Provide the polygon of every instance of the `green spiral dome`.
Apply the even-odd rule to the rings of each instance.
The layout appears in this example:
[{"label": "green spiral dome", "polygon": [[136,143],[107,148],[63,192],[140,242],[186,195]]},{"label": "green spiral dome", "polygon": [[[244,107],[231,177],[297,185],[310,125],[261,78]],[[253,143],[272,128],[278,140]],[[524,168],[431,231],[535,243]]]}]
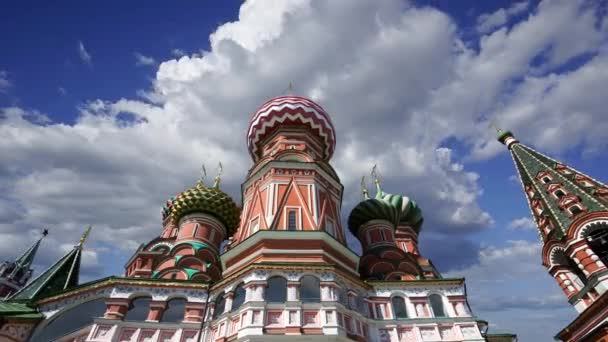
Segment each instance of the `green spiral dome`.
[{"label": "green spiral dome", "polygon": [[348,219],[348,225],[351,232],[356,236],[360,227],[367,222],[378,219],[389,221],[395,227],[399,225],[406,225],[411,227],[418,233],[423,220],[422,213],[416,202],[404,196],[385,193],[379,187],[375,197],[367,199],[361,202],[352,210]]},{"label": "green spiral dome", "polygon": [[240,210],[230,196],[218,189],[218,186],[206,187],[200,182],[194,187],[186,190],[175,197],[171,202],[170,211],[176,225],[181,218],[188,214],[198,212],[212,215],[224,224],[226,228],[228,236],[232,235],[236,230],[239,224]]}]

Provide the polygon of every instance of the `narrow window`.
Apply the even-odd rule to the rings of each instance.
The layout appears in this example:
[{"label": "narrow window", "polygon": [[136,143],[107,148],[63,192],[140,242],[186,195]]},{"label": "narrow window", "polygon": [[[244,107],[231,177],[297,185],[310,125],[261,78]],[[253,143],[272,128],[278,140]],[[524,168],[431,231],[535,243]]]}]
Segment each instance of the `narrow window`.
[{"label": "narrow window", "polygon": [[199,229],[199,224],[197,223],[194,228],[193,233],[193,237],[196,237],[197,233]]},{"label": "narrow window", "polygon": [[294,231],[297,229],[296,222],[296,216],[297,218],[296,211],[294,210],[289,210],[288,213],[288,230],[293,231]]},{"label": "narrow window", "polygon": [[542,178],[542,180],[544,184],[547,184],[552,180],[548,177],[546,176]]},{"label": "narrow window", "polygon": [[245,301],[246,292],[244,288],[242,283],[240,284],[239,284],[234,292],[234,299],[233,299],[231,311],[234,311],[240,308],[240,307]]},{"label": "narrow window", "polygon": [[223,293],[219,293],[215,303],[215,307],[214,311],[213,316],[214,319],[218,317],[222,314],[224,313],[225,307],[225,299]]},{"label": "narrow window", "polygon": [[178,231],[178,230],[179,229],[175,228],[172,230],[171,237],[175,237],[177,235]]},{"label": "narrow window", "polygon": [[396,319],[408,318],[407,313],[406,306],[404,298],[400,297],[393,297],[391,301],[392,303],[393,311]]},{"label": "narrow window", "polygon": [[559,189],[555,191],[554,194],[558,199],[560,199],[564,196],[566,195],[564,191],[560,189]]},{"label": "narrow window", "polygon": [[429,299],[434,316],[435,317],[445,317],[445,314],[443,306],[443,302],[441,296],[436,294],[429,295]]}]

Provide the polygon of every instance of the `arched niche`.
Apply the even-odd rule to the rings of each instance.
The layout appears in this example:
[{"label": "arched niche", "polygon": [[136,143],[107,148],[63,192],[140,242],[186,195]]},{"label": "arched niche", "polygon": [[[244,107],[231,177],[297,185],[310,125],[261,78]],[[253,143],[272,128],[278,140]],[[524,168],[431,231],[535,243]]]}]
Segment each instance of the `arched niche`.
[{"label": "arched niche", "polygon": [[142,296],[138,297],[135,297],[130,303],[128,311],[125,316],[124,320],[129,321],[145,321],[147,318],[149,313],[151,297],[147,296]]},{"label": "arched niche", "polygon": [[185,309],[187,300],[183,298],[173,298],[167,302],[167,306],[161,318],[160,322],[171,323],[181,323],[184,319],[185,313]]},{"label": "arched niche", "polygon": [[271,303],[282,303],[286,301],[287,297],[287,281],[284,277],[278,276],[274,276],[268,279],[264,298],[266,302]]},{"label": "arched niche", "polygon": [[308,275],[304,275],[300,280],[300,300],[305,303],[320,302],[320,282],[318,278],[314,276]]},{"label": "arched niche", "polygon": [[431,294],[430,296],[429,294],[429,299],[430,305],[434,315],[434,317],[446,317],[445,308],[444,308],[442,296],[438,294]]}]

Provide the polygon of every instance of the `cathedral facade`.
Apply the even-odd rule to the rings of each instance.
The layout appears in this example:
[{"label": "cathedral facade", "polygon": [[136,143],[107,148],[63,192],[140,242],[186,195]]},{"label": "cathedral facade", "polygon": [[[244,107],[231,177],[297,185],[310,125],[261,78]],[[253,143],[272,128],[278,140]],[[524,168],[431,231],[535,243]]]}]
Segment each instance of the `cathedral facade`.
[{"label": "cathedral facade", "polygon": [[[374,190],[371,195],[363,181],[361,201],[348,213],[346,223],[341,219],[343,187],[330,161],[336,145],[336,134],[328,112],[311,100],[297,96],[281,96],[267,101],[252,115],[247,132],[247,145],[253,163],[242,185],[241,205],[221,190],[219,174],[209,185],[203,176],[189,188],[168,200],[162,210],[162,227],[158,236],[140,247],[126,263],[125,274],[78,285],[78,271],[84,239],[69,253],[29,283],[9,277],[17,266],[29,271],[28,266],[6,265],[3,280],[10,284],[0,305],[0,341],[131,341],[303,341],[515,341],[515,335],[488,335],[486,322],[476,317],[469,307],[464,278],[444,278],[418,248],[418,239],[423,223],[423,214],[415,201],[403,195],[386,192],[377,176],[372,178]],[[347,246],[347,228],[363,246],[360,256]]]}]

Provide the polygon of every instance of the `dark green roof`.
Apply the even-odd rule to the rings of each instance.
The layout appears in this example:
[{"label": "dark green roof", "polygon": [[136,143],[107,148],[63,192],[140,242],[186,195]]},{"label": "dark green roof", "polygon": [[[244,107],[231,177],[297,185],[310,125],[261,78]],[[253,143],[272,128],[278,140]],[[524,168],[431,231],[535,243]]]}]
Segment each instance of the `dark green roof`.
[{"label": "dark green roof", "polygon": [[16,318],[25,319],[40,319],[44,317],[43,315],[38,312],[34,309],[22,303],[6,302],[0,301],[0,317]]},{"label": "dark green roof", "polygon": [[77,246],[65,255],[54,264],[27,285],[10,297],[9,300],[23,302],[31,302],[37,299],[78,285],[80,263],[81,257],[81,247]]},{"label": "dark green roof", "polygon": [[[572,177],[569,177],[557,171],[555,167],[561,164],[554,160],[522,144],[515,144],[511,149],[517,167],[523,184],[532,186],[539,198],[543,203],[544,210],[543,214],[551,219],[559,227],[561,232],[555,237],[560,238],[566,234],[574,218],[569,217],[567,213],[560,208],[557,200],[547,193],[548,186],[553,183],[561,183],[568,194],[573,194],[579,197],[583,205],[587,208],[589,212],[603,211],[608,210],[608,206],[602,203],[595,198],[580,184],[572,181]],[[552,179],[549,184],[545,184],[535,177],[542,171],[548,172]],[[573,174],[578,173],[574,170],[570,170]]]}]

